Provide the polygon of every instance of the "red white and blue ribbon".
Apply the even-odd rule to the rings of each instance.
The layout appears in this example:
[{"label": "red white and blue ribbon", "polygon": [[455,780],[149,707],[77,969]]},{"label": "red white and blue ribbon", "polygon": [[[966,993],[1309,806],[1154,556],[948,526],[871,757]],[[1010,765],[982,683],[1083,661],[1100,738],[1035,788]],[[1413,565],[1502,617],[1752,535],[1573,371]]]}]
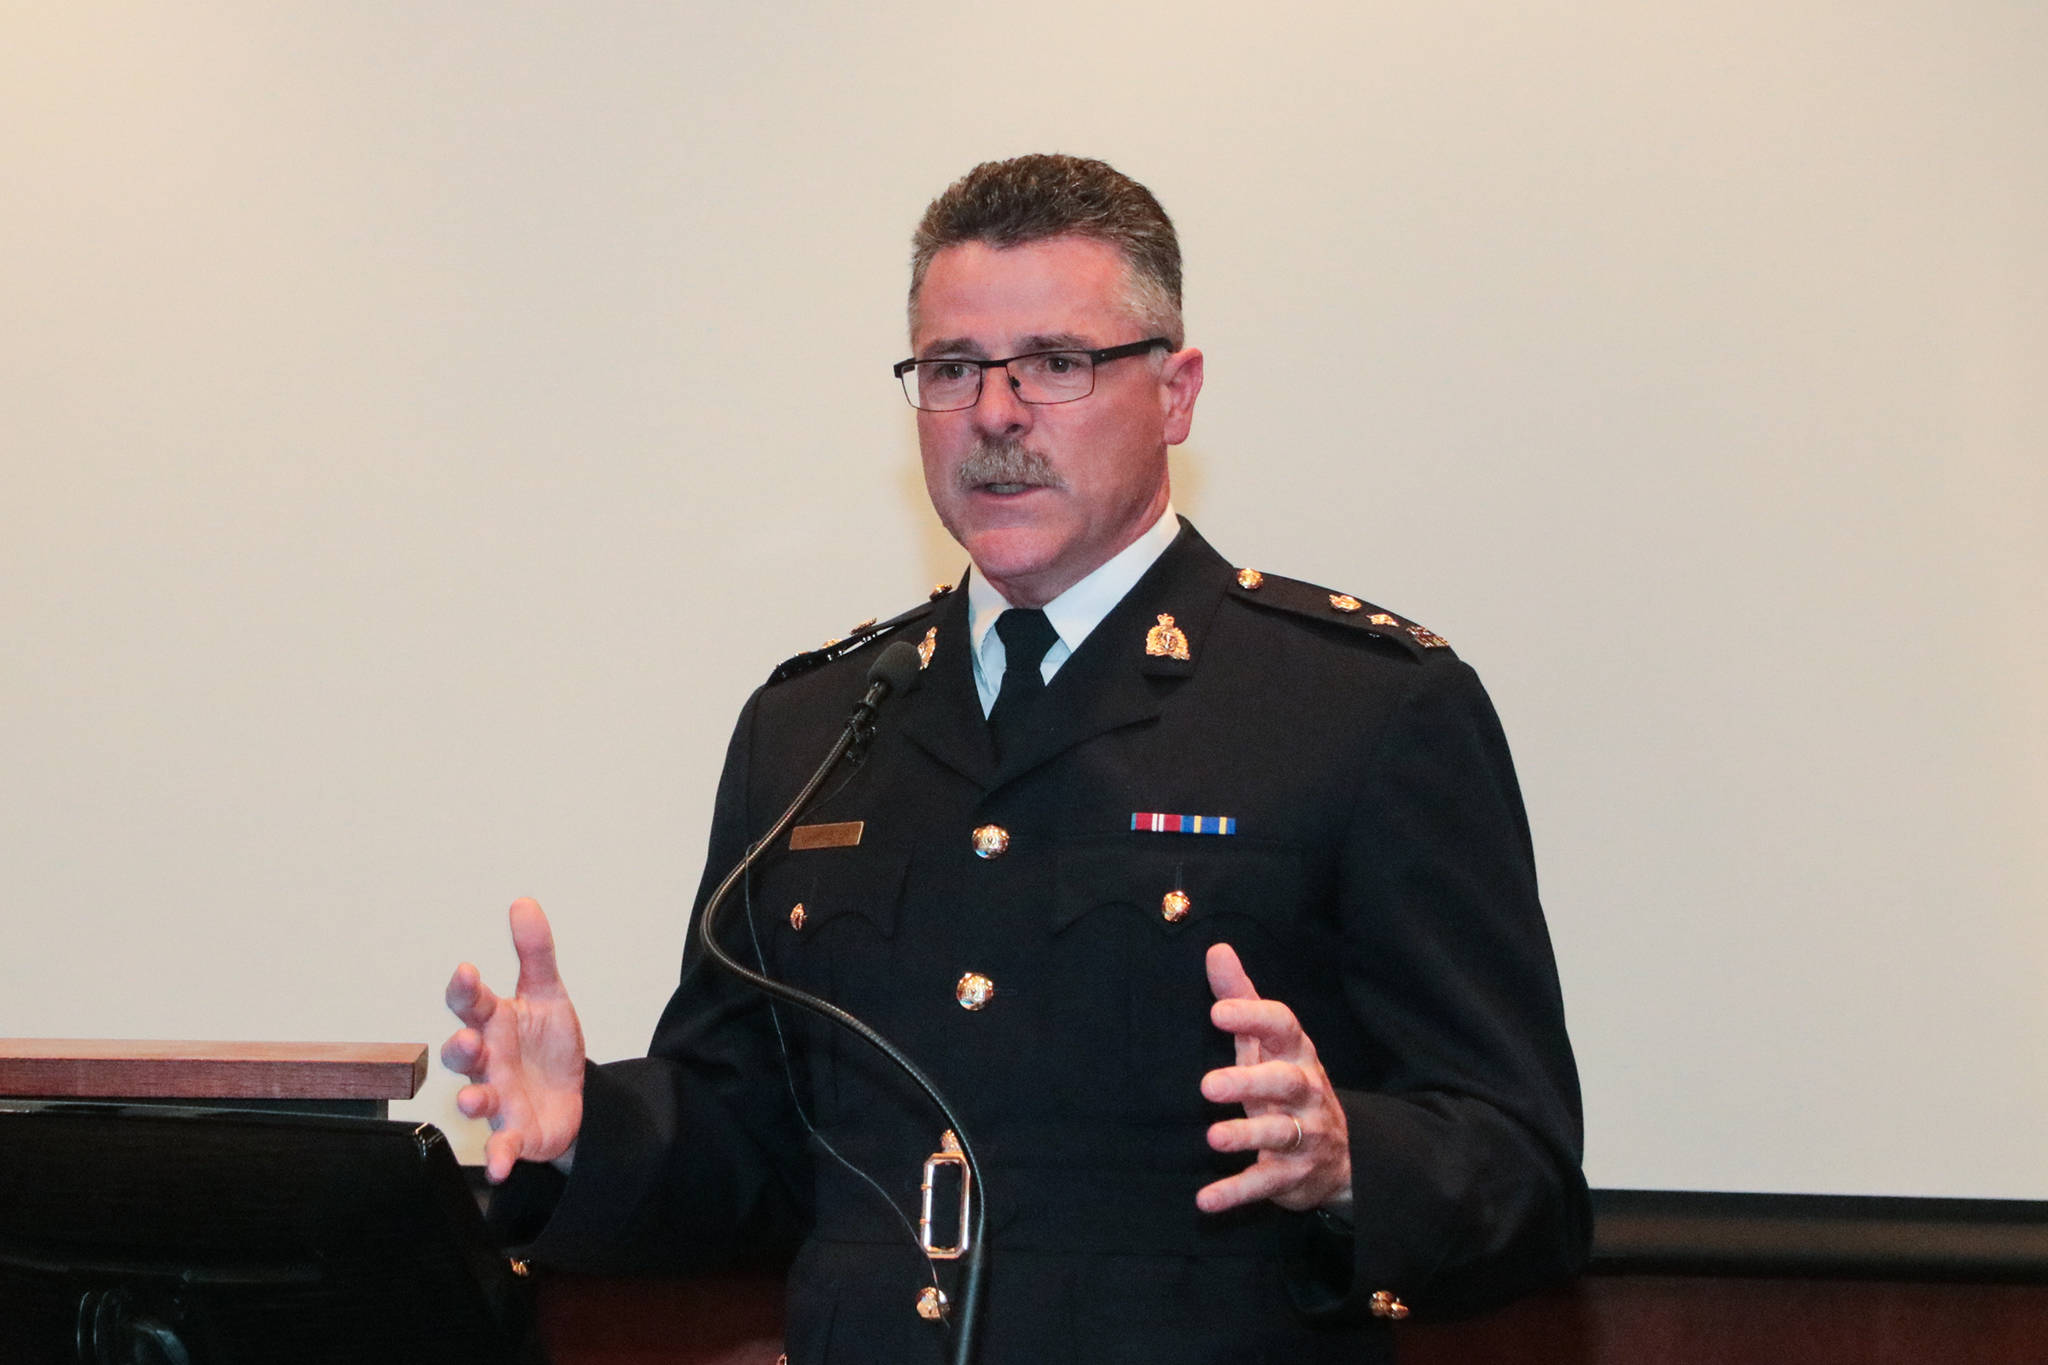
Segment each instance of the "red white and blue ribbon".
[{"label": "red white and blue ribbon", "polygon": [[1237,819],[1227,816],[1175,814],[1148,812],[1132,813],[1130,829],[1134,832],[1142,832],[1229,835],[1236,834]]}]

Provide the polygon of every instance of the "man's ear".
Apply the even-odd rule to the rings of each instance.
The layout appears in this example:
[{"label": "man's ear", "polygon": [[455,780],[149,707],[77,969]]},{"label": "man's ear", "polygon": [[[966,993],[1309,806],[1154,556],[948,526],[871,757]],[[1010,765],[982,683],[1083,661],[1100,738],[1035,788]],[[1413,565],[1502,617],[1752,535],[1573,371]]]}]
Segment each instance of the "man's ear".
[{"label": "man's ear", "polygon": [[1203,383],[1204,365],[1202,353],[1197,349],[1189,347],[1169,355],[1163,364],[1160,375],[1160,389],[1164,421],[1164,440],[1169,446],[1185,442],[1191,431],[1194,407]]}]

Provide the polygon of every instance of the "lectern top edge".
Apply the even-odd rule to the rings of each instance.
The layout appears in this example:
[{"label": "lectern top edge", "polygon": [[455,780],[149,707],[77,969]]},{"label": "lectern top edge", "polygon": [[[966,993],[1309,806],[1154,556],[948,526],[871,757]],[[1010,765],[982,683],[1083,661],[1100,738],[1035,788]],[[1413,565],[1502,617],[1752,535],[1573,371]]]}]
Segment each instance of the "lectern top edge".
[{"label": "lectern top edge", "polygon": [[386,1100],[414,1098],[427,1075],[427,1046],[414,1043],[292,1042],[0,1038],[0,1098],[115,1098],[291,1100]]}]

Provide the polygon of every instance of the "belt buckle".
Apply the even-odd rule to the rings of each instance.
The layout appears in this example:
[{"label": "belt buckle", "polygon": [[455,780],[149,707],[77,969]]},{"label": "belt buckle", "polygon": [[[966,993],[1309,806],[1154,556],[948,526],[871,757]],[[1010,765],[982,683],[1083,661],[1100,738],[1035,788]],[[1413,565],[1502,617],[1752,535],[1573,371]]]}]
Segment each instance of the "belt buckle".
[{"label": "belt buckle", "polygon": [[[971,1174],[955,1133],[949,1129],[942,1133],[939,1150],[931,1154],[924,1163],[922,1173],[919,1242],[924,1253],[931,1260],[956,1260],[967,1252],[971,1242],[970,1224]],[[957,1245],[939,1246],[933,1244],[933,1204],[936,1173],[941,1166],[958,1167],[960,1180],[960,1198]]]}]

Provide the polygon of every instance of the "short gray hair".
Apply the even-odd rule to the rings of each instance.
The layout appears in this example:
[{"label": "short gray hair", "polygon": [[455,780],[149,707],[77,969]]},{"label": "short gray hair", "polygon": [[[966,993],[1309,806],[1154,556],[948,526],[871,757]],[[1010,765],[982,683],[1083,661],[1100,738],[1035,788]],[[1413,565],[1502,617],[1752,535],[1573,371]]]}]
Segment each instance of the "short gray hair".
[{"label": "short gray hair", "polygon": [[1101,161],[1058,154],[1034,154],[979,164],[930,203],[914,233],[909,308],[913,329],[921,286],[934,256],[949,247],[977,241],[1001,249],[1067,235],[1094,238],[1116,247],[1125,261],[1129,308],[1152,334],[1166,336],[1176,350],[1183,344],[1181,255],[1172,222],[1148,189]]}]

